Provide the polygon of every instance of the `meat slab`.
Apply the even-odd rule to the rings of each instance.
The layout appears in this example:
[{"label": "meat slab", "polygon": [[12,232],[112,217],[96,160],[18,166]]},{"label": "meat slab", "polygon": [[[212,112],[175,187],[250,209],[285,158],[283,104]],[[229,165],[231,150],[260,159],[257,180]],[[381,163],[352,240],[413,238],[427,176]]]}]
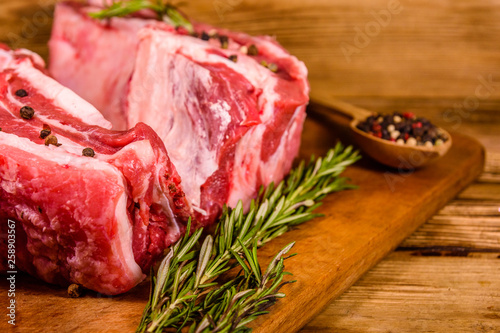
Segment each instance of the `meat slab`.
[{"label": "meat slab", "polygon": [[[111,295],[126,292],[142,280],[152,263],[160,257],[168,246],[177,240],[184,231],[192,212],[180,186],[180,178],[169,158],[161,140],[150,127],[140,122],[126,131],[111,131],[111,125],[94,107],[45,74],[43,59],[26,50],[11,51],[1,45],[0,55],[0,228],[4,236],[8,233],[8,221],[16,225],[16,253],[15,266],[50,283],[66,284],[78,283],[92,290]],[[7,237],[0,239],[1,269],[9,269],[7,258]],[[94,156],[83,156],[85,147],[88,155],[93,151]]]},{"label": "meat slab", "polygon": [[[200,225],[211,224],[219,214],[224,204],[234,207],[240,198],[248,206],[251,199],[255,197],[260,186],[279,181],[289,172],[294,158],[298,152],[309,89],[306,67],[270,37],[254,37],[198,23],[194,23],[195,35],[190,35],[183,29],[175,29],[167,24],[147,17],[147,11],[142,17],[116,18],[100,21],[89,18],[88,13],[98,11],[99,7],[60,2],[56,7],[54,25],[50,44],[50,71],[55,79],[72,89],[98,108],[117,130],[128,129],[140,122],[150,125],[164,142],[170,157],[181,177],[186,197],[195,212],[196,219]],[[104,1],[91,1],[95,5]]]}]

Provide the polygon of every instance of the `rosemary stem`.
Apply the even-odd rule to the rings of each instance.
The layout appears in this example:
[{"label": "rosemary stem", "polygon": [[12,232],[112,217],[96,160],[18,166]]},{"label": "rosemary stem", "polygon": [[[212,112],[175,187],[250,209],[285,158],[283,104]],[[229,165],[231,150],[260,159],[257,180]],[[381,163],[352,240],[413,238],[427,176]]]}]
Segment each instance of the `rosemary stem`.
[{"label": "rosemary stem", "polygon": [[177,306],[179,302],[179,299],[177,299],[172,303],[171,303],[163,313],[157,318],[153,320],[148,328],[147,332],[153,332],[157,329],[159,324],[172,313]]}]

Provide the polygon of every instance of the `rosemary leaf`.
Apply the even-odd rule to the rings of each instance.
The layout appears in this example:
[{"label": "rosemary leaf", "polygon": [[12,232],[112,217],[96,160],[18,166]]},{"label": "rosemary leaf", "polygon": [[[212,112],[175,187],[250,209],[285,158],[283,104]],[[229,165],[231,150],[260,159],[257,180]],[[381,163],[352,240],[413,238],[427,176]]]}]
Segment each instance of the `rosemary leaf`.
[{"label": "rosemary leaf", "polygon": [[157,15],[157,19],[175,27],[184,27],[189,33],[193,33],[194,30],[192,25],[188,19],[174,6],[163,0],[156,1],[152,0],[130,0],[128,1],[122,1],[114,2],[108,7],[97,12],[89,13],[89,16],[96,19],[108,19],[114,17],[123,17],[131,15],[144,10],[151,10]]},{"label": "rosemary leaf", "polygon": [[122,17],[127,16],[142,10],[148,9],[152,10],[157,13],[163,11],[163,6],[160,4],[156,4],[151,1],[147,0],[131,0],[129,1],[123,1],[115,2],[106,8],[100,11],[96,12],[88,13],[92,18],[101,19],[108,19],[114,17]]},{"label": "rosemary leaf", "polygon": [[196,279],[195,288],[198,288],[200,282],[200,278],[204,273],[211,255],[213,246],[213,240],[212,236],[208,235],[205,239],[201,248],[200,253],[200,259],[199,259],[197,268],[196,273],[197,278]]}]

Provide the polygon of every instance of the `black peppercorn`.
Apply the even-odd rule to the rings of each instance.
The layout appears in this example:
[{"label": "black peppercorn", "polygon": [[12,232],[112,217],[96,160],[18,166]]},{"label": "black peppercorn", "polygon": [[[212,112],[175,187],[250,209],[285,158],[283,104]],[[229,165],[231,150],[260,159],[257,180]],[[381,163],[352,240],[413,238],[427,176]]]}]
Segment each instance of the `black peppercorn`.
[{"label": "black peppercorn", "polygon": [[223,36],[219,36],[219,40],[221,44],[221,48],[226,49],[227,49],[229,44],[229,40],[227,36],[221,35]]},{"label": "black peppercorn", "polygon": [[237,55],[230,55],[229,57],[229,61],[230,60],[234,62],[237,62],[238,58]]},{"label": "black peppercorn", "polygon": [[397,130],[401,132],[404,132],[405,124],[403,121],[401,121],[399,122],[395,124],[394,123],[395,129],[396,130]]},{"label": "black peppercorn", "polygon": [[95,153],[93,149],[91,148],[84,148],[82,152],[82,155],[85,156],[90,157],[94,157],[95,155]]},{"label": "black peppercorn", "polygon": [[40,133],[40,137],[41,139],[45,139],[47,136],[51,134],[51,129],[49,125],[45,124],[43,124],[43,128]]},{"label": "black peppercorn", "polygon": [[248,55],[250,55],[254,56],[258,55],[259,51],[258,53],[258,48],[253,44],[248,47]]},{"label": "black peppercorn", "polygon": [[390,139],[390,135],[388,130],[384,129],[382,129],[382,137],[383,139],[388,140]]},{"label": "black peppercorn", "polygon": [[20,114],[23,119],[27,119],[28,120],[33,118],[35,111],[34,113],[34,109],[29,106],[23,106],[20,110]]},{"label": "black peppercorn", "polygon": [[20,97],[24,97],[28,96],[28,95],[27,91],[23,89],[20,89],[16,91],[15,94],[16,96]]},{"label": "black peppercorn", "polygon": [[211,38],[210,37],[204,30],[201,35],[201,39],[205,41],[207,41]]},{"label": "black peppercorn", "polygon": [[40,138],[43,139],[44,139],[51,133],[50,130],[43,129],[40,133]]},{"label": "black peppercorn", "polygon": [[71,284],[68,288],[67,293],[68,291],[68,296],[71,298],[78,298],[84,295],[84,290],[82,286],[78,284]]},{"label": "black peppercorn", "polygon": [[413,135],[416,136],[422,136],[424,133],[424,129],[421,127],[417,127],[413,129]]}]

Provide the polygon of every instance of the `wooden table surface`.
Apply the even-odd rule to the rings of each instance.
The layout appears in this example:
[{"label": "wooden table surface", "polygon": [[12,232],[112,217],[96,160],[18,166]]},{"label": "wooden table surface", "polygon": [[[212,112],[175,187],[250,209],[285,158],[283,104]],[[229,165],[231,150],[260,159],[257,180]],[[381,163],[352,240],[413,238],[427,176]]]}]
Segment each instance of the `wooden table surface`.
[{"label": "wooden table surface", "polygon": [[[301,332],[500,332],[500,27],[500,1],[437,0],[433,1],[361,0],[310,1],[288,0],[215,0],[201,3],[192,1],[184,10],[194,18],[233,29],[243,30],[253,34],[264,33],[275,35],[282,44],[306,63],[310,71],[311,97],[332,95],[363,107],[378,111],[407,110],[426,116],[440,126],[474,136],[486,147],[486,168],[478,180],[467,188],[406,240],[392,253],[366,274],[305,327]],[[28,47],[47,57],[46,42],[50,34],[51,5],[55,0],[1,0],[0,5],[0,40],[17,47]]]}]

